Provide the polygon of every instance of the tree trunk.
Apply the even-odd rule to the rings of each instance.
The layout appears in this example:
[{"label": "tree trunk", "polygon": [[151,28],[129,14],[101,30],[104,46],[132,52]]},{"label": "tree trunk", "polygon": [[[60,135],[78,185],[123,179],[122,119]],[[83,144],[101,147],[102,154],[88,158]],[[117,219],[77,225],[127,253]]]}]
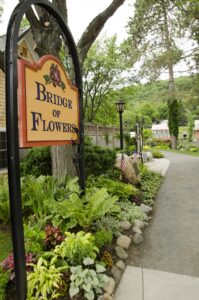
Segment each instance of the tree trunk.
[{"label": "tree trunk", "polygon": [[[162,4],[164,19],[164,25],[165,43],[165,47],[167,51],[168,55],[170,55],[172,47],[172,44],[169,30],[167,13],[165,5],[165,0],[162,0]],[[175,88],[174,77],[173,64],[171,59],[169,59],[168,67],[169,73],[169,95],[168,106],[171,107],[173,103],[171,102],[176,101],[175,96]],[[176,149],[177,147],[177,140],[178,136],[173,132],[172,126],[169,124],[171,139],[171,145],[172,149]],[[172,120],[172,124],[173,123],[177,122],[177,120]],[[169,120],[174,117],[169,116]],[[170,110],[169,108],[169,112],[170,114]]]},{"label": "tree trunk", "polygon": [[62,178],[66,176],[67,174],[71,176],[77,176],[77,172],[74,165],[73,160],[74,153],[73,146],[71,145],[65,145],[61,146],[55,146],[51,147],[52,168],[52,173],[54,176],[58,178]]}]

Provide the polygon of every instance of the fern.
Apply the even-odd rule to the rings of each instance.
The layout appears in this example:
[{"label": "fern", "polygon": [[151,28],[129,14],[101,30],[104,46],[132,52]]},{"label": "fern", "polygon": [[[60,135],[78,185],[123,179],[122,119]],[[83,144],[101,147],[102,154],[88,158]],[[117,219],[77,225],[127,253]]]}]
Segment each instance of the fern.
[{"label": "fern", "polygon": [[78,225],[85,229],[83,230],[88,230],[95,220],[97,220],[108,214],[117,214],[119,211],[119,207],[117,203],[119,197],[109,195],[105,188],[101,189],[93,188],[89,188],[91,189],[87,189],[86,194],[81,199],[77,194],[73,194],[65,201],[56,204],[56,207],[53,203],[51,206],[51,213],[53,214],[52,221],[54,226],[61,226],[61,228],[67,230],[74,227]]},{"label": "fern", "polygon": [[90,187],[94,186],[98,188],[100,188],[105,187],[110,194],[118,196],[120,200],[129,199],[129,197],[135,196],[138,195],[138,189],[134,186],[131,184],[121,182],[118,180],[113,180],[104,176],[100,176],[96,177],[90,176],[87,181],[87,186]]}]

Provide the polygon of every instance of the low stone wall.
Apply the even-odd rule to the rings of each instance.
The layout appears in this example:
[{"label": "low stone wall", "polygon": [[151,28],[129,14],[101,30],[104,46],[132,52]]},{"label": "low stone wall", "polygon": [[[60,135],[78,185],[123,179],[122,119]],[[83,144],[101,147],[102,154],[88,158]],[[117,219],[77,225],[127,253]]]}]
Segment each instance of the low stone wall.
[{"label": "low stone wall", "polygon": [[85,133],[85,135],[90,137],[92,141],[93,144],[99,146],[106,148],[110,148],[111,149],[120,147],[120,141],[118,137],[119,133],[119,129],[114,127],[98,125],[95,125],[86,123],[84,127]]}]

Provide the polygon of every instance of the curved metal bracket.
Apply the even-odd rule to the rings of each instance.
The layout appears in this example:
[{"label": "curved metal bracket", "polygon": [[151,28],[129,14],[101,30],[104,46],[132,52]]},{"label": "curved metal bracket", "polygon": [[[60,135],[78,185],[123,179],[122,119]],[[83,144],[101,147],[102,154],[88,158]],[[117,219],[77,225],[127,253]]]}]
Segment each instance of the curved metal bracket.
[{"label": "curved metal bracket", "polygon": [[7,139],[8,168],[11,215],[13,244],[14,252],[15,271],[16,279],[16,286],[17,300],[26,300],[26,272],[25,255],[22,214],[21,199],[20,177],[19,158],[18,124],[18,108],[17,93],[18,83],[17,60],[18,37],[21,21],[24,15],[30,9],[31,5],[37,5],[44,9],[56,19],[62,31],[65,40],[70,50],[75,72],[75,82],[79,91],[80,107],[79,105],[80,119],[80,134],[81,154],[79,157],[79,165],[80,173],[79,180],[82,191],[85,189],[85,179],[84,170],[83,147],[84,137],[82,91],[82,79],[79,60],[76,46],[71,33],[62,16],[53,4],[46,0],[23,0],[15,8],[10,18],[10,19],[7,31],[6,44],[6,53],[5,57],[6,61],[6,113]]}]

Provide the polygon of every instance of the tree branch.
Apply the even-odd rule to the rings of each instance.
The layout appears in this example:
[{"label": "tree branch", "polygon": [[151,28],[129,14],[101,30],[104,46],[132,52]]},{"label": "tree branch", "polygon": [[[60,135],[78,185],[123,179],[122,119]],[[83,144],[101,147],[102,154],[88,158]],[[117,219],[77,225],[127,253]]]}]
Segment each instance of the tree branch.
[{"label": "tree branch", "polygon": [[125,1],[126,0],[113,0],[111,4],[101,13],[94,18],[83,33],[77,45],[79,53],[79,57],[82,65],[84,61],[91,46],[101,31],[104,26],[106,22],[115,12]]}]

